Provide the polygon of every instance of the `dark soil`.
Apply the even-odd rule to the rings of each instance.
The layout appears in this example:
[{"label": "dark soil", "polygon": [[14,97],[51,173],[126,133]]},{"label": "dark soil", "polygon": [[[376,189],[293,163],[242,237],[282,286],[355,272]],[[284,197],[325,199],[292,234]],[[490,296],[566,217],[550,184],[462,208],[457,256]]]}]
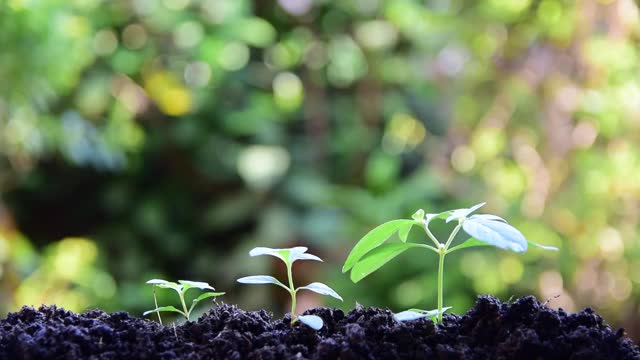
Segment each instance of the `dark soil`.
[{"label": "dark soil", "polygon": [[397,323],[389,310],[359,307],[346,314],[337,309],[319,308],[307,311],[323,318],[326,326],[318,332],[298,323],[292,329],[288,324],[288,317],[276,321],[265,311],[247,312],[230,305],[219,305],[197,321],[178,326],[162,326],[155,322],[134,317],[124,312],[109,314],[95,309],[78,315],[60,308],[44,306],[37,310],[26,307],[0,321],[0,359],[301,359],[592,359],[640,359],[640,349],[620,330],[614,331],[589,308],[575,314],[552,310],[531,297],[524,297],[510,304],[482,295],[471,310],[462,316],[446,315],[443,324],[435,326],[428,318],[406,323]]}]

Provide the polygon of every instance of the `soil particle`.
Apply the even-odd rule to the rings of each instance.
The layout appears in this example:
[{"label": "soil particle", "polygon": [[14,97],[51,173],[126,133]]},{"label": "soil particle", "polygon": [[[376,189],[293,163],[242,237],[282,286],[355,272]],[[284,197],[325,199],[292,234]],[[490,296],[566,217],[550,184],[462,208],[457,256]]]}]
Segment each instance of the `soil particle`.
[{"label": "soil particle", "polygon": [[640,348],[626,336],[623,329],[615,331],[605,324],[602,318],[589,308],[574,314],[552,310],[531,297],[521,298],[512,303],[502,303],[491,296],[480,296],[472,309],[462,316],[445,314],[443,323],[435,326],[431,320],[425,319],[403,323],[396,322],[390,310],[358,306],[346,314],[340,309],[316,308],[304,313],[320,316],[326,325],[318,332],[298,323],[291,327],[289,315],[276,321],[265,311],[246,312],[228,304],[215,307],[197,321],[177,326],[164,326],[152,321],[133,317],[126,312],[106,313],[96,309],[78,315],[55,306],[43,306],[38,309],[26,307],[0,321],[0,359],[32,359],[36,360],[59,359],[244,359],[266,360],[287,359],[586,359],[640,359]]}]

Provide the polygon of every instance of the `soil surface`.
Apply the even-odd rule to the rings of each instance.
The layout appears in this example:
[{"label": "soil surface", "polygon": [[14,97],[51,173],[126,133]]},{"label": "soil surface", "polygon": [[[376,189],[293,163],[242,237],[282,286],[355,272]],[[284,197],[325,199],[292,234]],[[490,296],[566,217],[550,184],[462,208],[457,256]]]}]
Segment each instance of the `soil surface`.
[{"label": "soil surface", "polygon": [[155,322],[134,317],[125,312],[107,313],[96,309],[78,315],[54,306],[43,306],[37,309],[26,307],[0,321],[0,359],[302,359],[562,359],[640,359],[640,349],[620,330],[613,330],[590,308],[575,314],[552,310],[531,297],[521,298],[512,303],[502,303],[493,297],[480,296],[473,308],[464,315],[445,315],[443,324],[435,326],[431,320],[424,319],[403,323],[395,322],[391,310],[359,307],[346,314],[339,309],[317,308],[305,312],[323,317],[326,326],[317,332],[299,323],[292,328],[288,325],[289,317],[275,320],[265,311],[247,312],[230,305],[218,305],[197,321],[178,326],[162,326]]}]

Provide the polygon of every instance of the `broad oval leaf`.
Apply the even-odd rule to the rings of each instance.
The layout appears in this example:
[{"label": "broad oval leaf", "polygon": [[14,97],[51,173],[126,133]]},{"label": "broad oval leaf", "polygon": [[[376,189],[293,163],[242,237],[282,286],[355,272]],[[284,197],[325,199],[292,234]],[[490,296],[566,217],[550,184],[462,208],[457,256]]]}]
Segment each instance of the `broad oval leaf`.
[{"label": "broad oval leaf", "polygon": [[324,325],[323,321],[320,317],[313,315],[300,315],[302,316],[298,316],[298,320],[299,320],[304,324],[310,327],[315,330],[320,330],[323,326]]},{"label": "broad oval leaf", "polygon": [[466,218],[472,213],[480,208],[486,204],[486,202],[484,202],[473,206],[469,208],[460,209],[452,210],[450,211],[450,215],[446,220],[447,223],[451,222],[450,221],[459,219]]},{"label": "broad oval leaf", "polygon": [[163,306],[165,307],[160,307],[152,310],[146,311],[143,314],[143,316],[145,316],[152,313],[161,312],[176,312],[186,316],[186,315],[183,311],[179,310],[173,306]]},{"label": "broad oval leaf", "polygon": [[401,219],[399,220],[393,220],[380,225],[368,232],[354,247],[348,256],[342,269],[342,272],[345,273],[351,269],[361,258],[372,250],[384,243],[387,239],[397,231],[404,225],[413,224],[415,220],[409,220]]},{"label": "broad oval leaf", "polygon": [[350,278],[355,283],[356,283],[381,267],[388,262],[408,249],[414,247],[420,247],[420,244],[406,243],[395,243],[393,244],[388,244],[380,246],[371,251],[363,258],[358,261],[352,269]]},{"label": "broad oval leaf", "polygon": [[161,288],[172,289],[179,293],[183,290],[183,286],[174,282],[170,282],[165,280],[159,279],[152,279],[148,281],[145,283]]},{"label": "broad oval leaf", "polygon": [[251,276],[243,277],[237,280],[237,282],[247,284],[274,284],[282,287],[288,290],[289,290],[289,288],[285,286],[285,285],[275,278],[271,276],[263,275],[258,275],[254,276]]},{"label": "broad oval leaf", "polygon": [[179,280],[179,283],[183,285],[185,290],[189,289],[190,288],[197,288],[203,290],[207,289],[214,290],[215,290],[212,286],[205,282],[201,282],[184,280]]},{"label": "broad oval leaf", "polygon": [[463,222],[463,228],[465,232],[476,239],[497,247],[504,249],[511,250],[515,252],[525,252],[528,246],[527,241],[523,235],[516,229],[510,225],[499,221],[487,220],[477,218],[473,219],[470,218]]},{"label": "broad oval leaf", "polygon": [[[277,257],[286,262],[287,260],[289,249],[279,249],[264,247],[256,247],[249,252],[249,255],[253,257],[257,256],[266,255]],[[285,251],[283,250],[287,250],[285,255]],[[306,248],[304,248],[305,250],[306,252]]]},{"label": "broad oval leaf", "polygon": [[303,289],[312,291],[317,293],[323,295],[331,296],[343,302],[343,298],[336,292],[328,286],[322,283],[318,282],[314,282],[304,286],[297,289],[296,290],[296,291],[303,290]]}]

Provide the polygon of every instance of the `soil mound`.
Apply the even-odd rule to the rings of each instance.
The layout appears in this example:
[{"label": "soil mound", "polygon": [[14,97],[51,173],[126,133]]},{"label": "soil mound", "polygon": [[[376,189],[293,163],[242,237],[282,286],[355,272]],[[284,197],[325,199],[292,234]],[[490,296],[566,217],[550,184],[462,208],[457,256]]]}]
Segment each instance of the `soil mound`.
[{"label": "soil mound", "polygon": [[531,297],[523,297],[512,303],[502,303],[491,296],[480,296],[473,308],[464,315],[445,315],[443,323],[434,327],[432,320],[424,319],[403,323],[396,322],[391,311],[386,309],[357,307],[346,314],[339,309],[317,308],[306,312],[323,318],[326,327],[317,332],[299,323],[292,328],[288,324],[289,318],[275,320],[265,311],[246,312],[228,304],[215,307],[197,321],[177,326],[162,326],[155,322],[134,317],[125,312],[107,313],[97,310],[76,314],[54,306],[43,306],[38,309],[26,307],[0,321],[0,359],[266,359],[537,359],[640,359],[640,348],[625,336],[623,329],[613,330],[590,308],[574,314],[552,310]]}]

